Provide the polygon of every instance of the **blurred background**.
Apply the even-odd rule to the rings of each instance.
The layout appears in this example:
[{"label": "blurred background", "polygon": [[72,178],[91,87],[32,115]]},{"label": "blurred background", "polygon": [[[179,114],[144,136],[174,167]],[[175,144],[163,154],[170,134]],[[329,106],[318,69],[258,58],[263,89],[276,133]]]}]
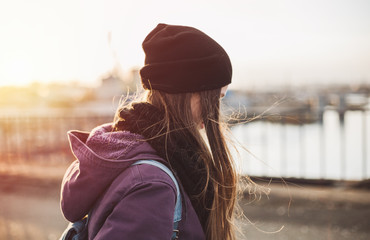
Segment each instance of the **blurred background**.
[{"label": "blurred background", "polygon": [[69,149],[66,132],[72,129],[88,131],[100,124],[112,121],[116,109],[122,96],[130,95],[141,89],[139,71],[144,61],[141,44],[146,35],[159,23],[193,26],[205,32],[222,45],[228,53],[233,64],[233,81],[223,101],[225,115],[234,115],[229,121],[236,145],[235,154],[240,173],[251,176],[258,184],[271,190],[268,199],[264,194],[258,202],[246,192],[239,201],[248,219],[238,221],[241,230],[240,239],[370,239],[370,183],[370,1],[364,0],[307,0],[177,1],[64,0],[6,1],[0,0],[0,220],[0,239],[57,239],[67,224],[59,210],[59,186],[65,170],[74,159]]}]

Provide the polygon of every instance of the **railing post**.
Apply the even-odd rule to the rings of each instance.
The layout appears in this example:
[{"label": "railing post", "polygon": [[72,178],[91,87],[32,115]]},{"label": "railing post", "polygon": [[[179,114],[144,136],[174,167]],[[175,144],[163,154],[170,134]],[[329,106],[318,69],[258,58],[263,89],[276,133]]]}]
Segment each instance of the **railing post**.
[{"label": "railing post", "polygon": [[[325,158],[326,144],[325,128],[324,121],[325,121],[324,116],[322,121],[322,122],[319,123],[320,129],[320,138],[319,143],[320,161],[320,174],[322,179],[324,179],[326,170],[325,164],[326,156]],[[324,111],[323,114],[324,115]]]},{"label": "railing post", "polygon": [[340,153],[341,171],[341,180],[345,180],[346,170],[346,146],[345,121],[345,114],[339,113],[340,119]]},{"label": "railing post", "polygon": [[363,179],[366,179],[367,177],[367,114],[368,112],[366,108],[363,112],[362,110],[363,115],[362,120],[362,135],[363,141],[362,139],[363,153],[363,162],[362,166],[363,170]]},{"label": "railing post", "polygon": [[306,154],[305,149],[305,133],[304,124],[302,123],[303,119],[301,117],[301,120],[299,124],[299,128],[300,146],[300,175],[302,178],[304,177],[306,173],[305,168],[306,166],[305,161],[307,160],[305,154]]},{"label": "railing post", "polygon": [[287,174],[286,157],[287,159],[286,148],[286,143],[287,139],[286,136],[285,121],[284,117],[282,117],[281,124],[281,132],[282,130],[281,137],[281,175],[285,175]]}]

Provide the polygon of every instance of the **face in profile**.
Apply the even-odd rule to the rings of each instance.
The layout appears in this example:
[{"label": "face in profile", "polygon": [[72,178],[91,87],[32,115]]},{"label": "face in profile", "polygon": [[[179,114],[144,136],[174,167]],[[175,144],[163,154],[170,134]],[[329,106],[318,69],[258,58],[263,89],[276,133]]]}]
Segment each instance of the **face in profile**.
[{"label": "face in profile", "polygon": [[[204,128],[204,124],[201,117],[201,116],[200,97],[198,93],[194,93],[192,96],[191,101],[191,108],[193,117],[199,129],[203,129]],[[220,94],[220,98],[223,98],[226,94],[227,88],[228,90],[228,85],[227,85],[223,87],[222,86]]]}]

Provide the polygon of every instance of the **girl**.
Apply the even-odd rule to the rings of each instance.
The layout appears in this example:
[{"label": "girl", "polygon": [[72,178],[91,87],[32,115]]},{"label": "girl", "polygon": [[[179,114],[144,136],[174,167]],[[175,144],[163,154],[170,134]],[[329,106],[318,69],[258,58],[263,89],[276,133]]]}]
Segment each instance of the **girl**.
[{"label": "girl", "polygon": [[[223,133],[223,125],[220,120],[220,100],[225,94],[227,87],[231,82],[232,68],[228,55],[221,46],[203,32],[191,27],[160,24],[145,38],[142,46],[145,53],[145,65],[140,71],[143,88],[147,90],[144,101],[121,106],[118,110],[114,122],[97,127],[90,133],[70,131],[69,136],[72,151],[77,159],[68,169],[63,179],[61,197],[61,207],[65,218],[72,222],[79,220],[89,213],[88,232],[89,239],[133,239],[137,240],[160,239],[171,239],[174,228],[174,212],[177,199],[181,199],[182,203],[181,219],[177,227],[179,239],[231,240],[235,238],[233,227],[233,215],[236,196],[236,175],[231,157]],[[154,160],[166,165],[174,174],[180,187],[181,198],[177,198],[178,193],[175,182],[171,177],[158,167],[146,164],[133,164],[140,160]],[[207,137],[202,137],[199,129],[204,129]]]}]

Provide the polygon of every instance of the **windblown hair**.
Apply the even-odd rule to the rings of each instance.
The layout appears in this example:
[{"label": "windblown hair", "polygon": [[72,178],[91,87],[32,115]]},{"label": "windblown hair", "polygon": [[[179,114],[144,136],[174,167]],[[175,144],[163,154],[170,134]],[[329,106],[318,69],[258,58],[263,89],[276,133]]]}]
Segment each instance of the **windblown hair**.
[{"label": "windblown hair", "polygon": [[[226,130],[226,124],[223,123],[220,116],[220,89],[216,89],[195,93],[190,93],[170,94],[155,90],[148,91],[145,101],[160,109],[165,113],[165,117],[158,123],[152,124],[159,124],[161,129],[165,130],[166,140],[171,132],[176,131],[189,145],[196,146],[194,152],[198,154],[198,159],[205,168],[206,172],[206,183],[198,198],[205,203],[209,198],[207,189],[211,189],[213,193],[212,206],[209,210],[209,217],[205,228],[207,240],[235,240],[234,222],[233,222],[237,191],[237,176],[232,158],[230,152],[226,143],[223,131]],[[191,99],[194,94],[199,94],[201,117],[205,127],[206,138],[202,136],[199,130],[199,125],[194,119],[191,107]],[[115,122],[119,121],[119,116],[116,116]]]}]

